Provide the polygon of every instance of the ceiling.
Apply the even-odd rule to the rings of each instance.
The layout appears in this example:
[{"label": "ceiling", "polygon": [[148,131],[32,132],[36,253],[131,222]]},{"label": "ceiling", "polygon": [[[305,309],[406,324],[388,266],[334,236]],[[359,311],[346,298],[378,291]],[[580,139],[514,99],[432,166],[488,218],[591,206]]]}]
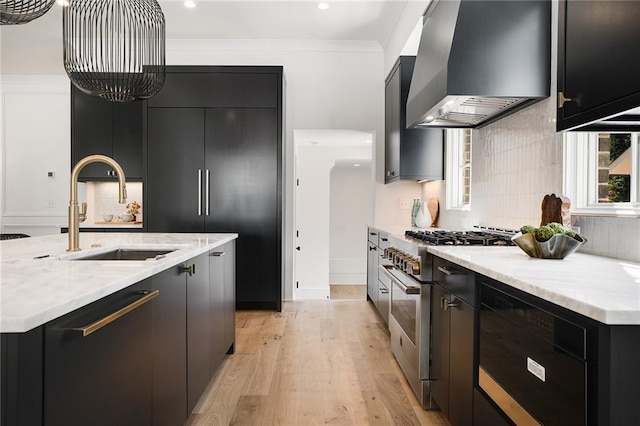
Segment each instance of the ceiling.
[{"label": "ceiling", "polygon": [[[269,1],[265,0],[243,1],[196,0],[197,6],[192,9],[185,8],[182,0],[159,0],[165,16],[167,39],[250,39],[376,41],[382,48],[386,47],[407,5],[415,7],[424,4],[424,0],[339,0],[329,1],[330,8],[321,11],[317,6],[318,2],[309,0]],[[24,25],[0,27],[0,71],[4,74],[45,74],[62,72],[62,20],[61,6],[55,4],[52,9],[42,17]]]}]

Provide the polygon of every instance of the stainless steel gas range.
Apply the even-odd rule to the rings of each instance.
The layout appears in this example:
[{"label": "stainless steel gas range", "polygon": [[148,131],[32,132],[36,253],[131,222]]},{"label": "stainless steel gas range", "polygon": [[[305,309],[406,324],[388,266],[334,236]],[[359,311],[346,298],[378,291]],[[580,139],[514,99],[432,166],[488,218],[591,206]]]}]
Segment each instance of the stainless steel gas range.
[{"label": "stainless steel gas range", "polygon": [[416,395],[424,408],[428,409],[436,407],[431,398],[431,368],[430,364],[431,344],[431,314],[432,304],[431,300],[433,273],[433,257],[426,248],[430,245],[469,245],[502,246],[513,245],[511,238],[515,231],[488,229],[470,231],[416,230],[406,231],[404,236],[389,235],[390,246],[384,250],[383,257],[385,261],[380,264],[380,278],[391,291],[389,324],[392,352]]}]

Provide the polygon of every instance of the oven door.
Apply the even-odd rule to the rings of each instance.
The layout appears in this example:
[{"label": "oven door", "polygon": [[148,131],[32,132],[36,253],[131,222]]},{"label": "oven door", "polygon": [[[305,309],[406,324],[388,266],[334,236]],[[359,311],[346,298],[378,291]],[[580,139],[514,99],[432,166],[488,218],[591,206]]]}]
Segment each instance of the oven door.
[{"label": "oven door", "polygon": [[420,373],[420,355],[419,351],[420,343],[421,299],[421,286],[410,282],[408,277],[402,277],[403,273],[391,265],[380,265],[381,276],[388,282],[391,295],[389,324],[391,347],[393,353],[404,374],[417,396],[420,397],[422,387]]}]

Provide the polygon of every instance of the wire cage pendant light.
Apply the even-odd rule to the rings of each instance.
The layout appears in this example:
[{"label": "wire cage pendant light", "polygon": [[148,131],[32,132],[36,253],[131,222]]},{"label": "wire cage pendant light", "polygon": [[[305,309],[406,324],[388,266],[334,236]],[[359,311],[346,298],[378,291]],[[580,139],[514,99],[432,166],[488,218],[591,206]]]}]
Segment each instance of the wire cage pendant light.
[{"label": "wire cage pendant light", "polygon": [[125,102],[150,98],[162,88],[165,78],[165,21],[163,12],[156,0],[69,0],[69,4],[63,8],[63,54],[66,73],[77,88],[88,94],[101,97],[114,102]]},{"label": "wire cage pendant light", "polygon": [[0,0],[0,25],[8,25],[25,24],[45,14],[52,6],[55,2],[55,0]]}]

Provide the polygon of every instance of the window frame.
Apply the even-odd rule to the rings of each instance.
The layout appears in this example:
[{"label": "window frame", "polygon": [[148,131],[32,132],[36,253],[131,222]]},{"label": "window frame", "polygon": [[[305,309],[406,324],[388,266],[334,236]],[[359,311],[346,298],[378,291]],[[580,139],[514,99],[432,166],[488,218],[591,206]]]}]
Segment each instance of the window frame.
[{"label": "window frame", "polygon": [[[638,159],[640,152],[640,133],[636,132],[568,132],[564,133],[563,154],[563,192],[572,200],[571,213],[585,215],[624,217],[640,217],[640,165]],[[598,135],[602,133],[631,133],[631,154],[632,158],[631,201],[622,203],[597,203],[597,178],[598,166],[597,161]]]},{"label": "window frame", "polygon": [[450,210],[467,211],[471,209],[471,182],[469,182],[469,202],[464,204],[465,187],[461,172],[463,168],[469,168],[470,181],[471,181],[472,159],[472,142],[470,145],[469,162],[462,165],[462,153],[464,148],[466,133],[471,138],[471,129],[445,129],[445,154],[447,167],[445,169],[446,203],[446,209]]}]

